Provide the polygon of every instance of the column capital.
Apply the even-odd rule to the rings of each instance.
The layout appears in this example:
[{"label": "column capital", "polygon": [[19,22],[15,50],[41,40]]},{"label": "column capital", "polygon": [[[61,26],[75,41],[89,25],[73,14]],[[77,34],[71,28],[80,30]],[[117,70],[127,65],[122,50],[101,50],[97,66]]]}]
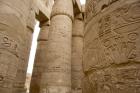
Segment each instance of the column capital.
[{"label": "column capital", "polygon": [[75,15],[75,19],[82,20],[84,19],[84,17],[82,13],[79,13]]},{"label": "column capital", "polygon": [[81,13],[77,14],[76,14],[74,19],[73,26],[72,37],[79,37],[83,38],[84,34],[83,36],[83,30],[80,29],[84,29],[84,21],[83,14]]},{"label": "column capital", "polygon": [[50,20],[41,22],[40,23],[39,27],[48,26],[50,26]]},{"label": "column capital", "polygon": [[40,25],[40,29],[41,27],[40,33],[38,39],[38,41],[48,41],[48,37],[50,24],[50,19],[49,21],[41,22]]},{"label": "column capital", "polygon": [[65,15],[68,16],[72,21],[74,19],[73,6],[73,1],[71,0],[54,0],[54,4],[51,15],[51,19],[53,16],[60,15]]}]

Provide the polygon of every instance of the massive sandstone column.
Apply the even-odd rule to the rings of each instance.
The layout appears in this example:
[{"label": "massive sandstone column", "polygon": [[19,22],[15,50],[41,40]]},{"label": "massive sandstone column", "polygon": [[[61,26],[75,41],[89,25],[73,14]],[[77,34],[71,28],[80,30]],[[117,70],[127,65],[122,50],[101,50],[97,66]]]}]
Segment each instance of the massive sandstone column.
[{"label": "massive sandstone column", "polygon": [[44,79],[42,80],[44,70],[45,70],[46,60],[47,51],[46,53],[48,38],[49,28],[50,22],[48,21],[49,22],[44,21],[46,22],[42,22],[40,25],[41,30],[38,38],[38,43],[36,55],[35,60],[33,71],[31,82],[30,91],[30,93],[41,93],[41,88],[42,84],[41,81],[43,81],[45,84],[45,80]]},{"label": "massive sandstone column", "polygon": [[47,82],[46,85],[46,86],[43,91],[43,93],[71,93],[71,46],[72,28],[73,10],[73,5],[72,0],[55,0],[52,12],[51,18],[51,22],[49,36],[49,40],[47,48],[47,56],[45,71],[44,76],[46,80],[45,82]]},{"label": "massive sandstone column", "polygon": [[[46,78],[44,78],[44,74],[46,62],[47,62],[46,59],[47,51],[46,51],[48,43],[48,38],[49,32],[50,20],[49,22],[47,18],[44,19],[43,17],[40,21],[39,19],[40,23],[40,27],[41,29],[38,39],[38,45],[35,59],[35,63],[34,64],[32,77],[31,82],[30,89],[30,93],[42,93],[44,89],[44,88],[46,85]],[[45,7],[48,11],[47,14],[49,18],[50,15],[52,10],[53,2],[55,0],[42,0]]]},{"label": "massive sandstone column", "polygon": [[[0,93],[12,93],[12,92],[15,88],[16,84],[15,83],[15,78],[18,82],[19,79],[19,78],[17,75],[18,72],[19,74],[19,67],[20,65],[25,63],[26,65],[27,60],[28,50],[30,44],[31,38],[31,32],[29,32],[26,28],[26,21],[28,16],[29,10],[27,6],[29,5],[28,1],[24,0],[1,0],[0,3]],[[20,72],[22,73],[27,73],[25,72]],[[23,85],[23,82],[21,82],[22,84],[20,85]],[[18,84],[20,83],[16,83]]]},{"label": "massive sandstone column", "polygon": [[85,23],[84,46],[84,69],[86,76],[84,82],[84,93],[140,93],[140,0],[87,0],[86,7]]},{"label": "massive sandstone column", "polygon": [[21,59],[20,60],[20,64],[19,64],[16,76],[14,87],[13,93],[26,93],[25,82],[26,82],[26,78],[28,63],[30,51],[32,38],[32,34],[34,30],[35,20],[35,13],[33,9],[33,4],[31,3],[34,3],[30,0],[26,3],[29,3],[25,6],[28,7],[28,16],[26,22],[26,35],[24,39],[24,41],[22,41],[23,45],[23,48],[22,46],[23,51],[24,51]]},{"label": "massive sandstone column", "polygon": [[83,38],[84,24],[83,17],[82,13],[79,13],[78,15],[77,13],[74,19],[73,25],[72,40],[72,61],[71,61],[72,63],[71,68],[72,74],[71,78],[72,76],[72,93],[82,93],[82,79],[84,75],[83,72],[82,65],[83,59],[82,61],[83,57]]}]

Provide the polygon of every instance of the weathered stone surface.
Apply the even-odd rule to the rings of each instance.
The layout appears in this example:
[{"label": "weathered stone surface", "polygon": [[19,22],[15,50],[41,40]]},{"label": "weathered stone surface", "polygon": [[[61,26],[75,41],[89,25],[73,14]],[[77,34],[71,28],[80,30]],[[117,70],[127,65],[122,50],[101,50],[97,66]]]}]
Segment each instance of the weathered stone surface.
[{"label": "weathered stone surface", "polygon": [[59,15],[64,15],[68,16],[72,21],[73,19],[73,7],[72,0],[68,1],[64,0],[58,0],[54,1],[57,3],[53,3],[58,5],[54,5],[53,8],[51,15],[51,17]]},{"label": "weathered stone surface", "polygon": [[[138,0],[87,0],[85,22],[86,22],[85,26],[84,41],[84,63],[83,63],[85,74],[86,72],[86,78],[90,78],[88,80],[90,84],[93,89],[92,91],[84,91],[84,93],[139,93],[140,91],[139,69],[140,61],[140,37],[139,39],[140,31],[139,33],[140,27],[140,1]],[[83,89],[86,88],[85,86]]]},{"label": "weathered stone surface", "polygon": [[86,75],[82,80],[82,93],[97,93],[94,91],[97,91],[93,89],[91,82],[90,82],[88,77]]},{"label": "weathered stone surface", "polygon": [[81,12],[84,13],[85,13],[85,5],[82,5],[81,8]]},{"label": "weathered stone surface", "polygon": [[72,40],[72,59],[71,63],[72,62],[71,69],[72,73],[71,71],[72,83],[72,93],[82,93],[82,80],[84,75],[82,67],[83,57],[82,59],[83,55],[83,39],[84,23],[82,13],[76,15],[73,23],[73,27]]},{"label": "weathered stone surface", "polygon": [[48,92],[51,93],[71,93],[71,46],[72,28],[73,11],[73,7],[72,0],[55,0],[55,1],[52,12],[50,30],[49,35],[49,39],[47,49],[47,58],[45,68],[46,68],[44,74],[44,79],[46,83],[46,86],[42,89],[42,93]]},{"label": "weathered stone surface", "polygon": [[[24,88],[24,81],[22,82],[20,78],[19,73],[23,73],[22,76],[25,76],[22,78],[25,78],[26,74],[26,71],[23,71],[24,65],[27,64],[28,59],[29,49],[31,39],[31,35],[32,33],[27,31],[26,26],[26,21],[28,17],[29,11],[29,1],[23,0],[2,0],[4,1],[0,1],[0,30],[0,39],[1,37],[0,46],[0,55],[1,53],[0,60],[0,92],[3,93],[10,93],[13,91],[13,93],[18,93],[16,92],[14,92],[16,87],[17,88],[21,87]],[[17,80],[17,82],[14,81]],[[21,93],[21,92],[17,92],[19,93]],[[21,67],[20,69],[18,68]],[[21,82],[18,82],[19,81]]]},{"label": "weathered stone surface", "polygon": [[26,30],[27,31],[25,40],[23,41],[24,45],[23,51],[24,55],[23,54],[24,57],[20,59],[20,64],[18,66],[17,72],[15,80],[13,93],[25,93],[26,91],[25,87],[26,77],[27,72],[28,62],[30,51],[32,37],[32,33],[33,31],[31,30],[34,30],[27,27]]},{"label": "weathered stone surface", "polygon": [[13,93],[25,93],[26,91],[25,86],[26,78],[28,63],[30,51],[32,38],[32,34],[34,29],[35,21],[35,13],[33,9],[32,9],[33,7],[32,0],[27,1],[25,2],[29,4],[26,4],[26,7],[28,7],[28,11],[27,9],[28,15],[26,21],[26,27],[25,31],[26,31],[24,38],[22,42],[22,48],[23,50],[21,51],[25,51],[22,53],[22,58],[20,60],[20,64],[18,66],[16,77],[14,85]]},{"label": "weathered stone surface", "polygon": [[132,64],[134,65],[129,64],[129,65],[122,66],[116,67],[118,68],[112,67],[100,70],[98,70],[89,75],[88,77],[91,84],[91,86],[93,90],[94,91],[87,92],[90,93],[103,93],[101,92],[106,93],[139,93],[140,91],[139,82],[140,84],[139,80],[140,80],[139,78],[140,74],[139,75],[140,69],[139,70],[140,65],[138,64]]},{"label": "weathered stone surface", "polygon": [[[42,93],[41,91],[42,83],[43,83],[45,82],[44,79],[42,80],[43,75],[46,63],[46,59],[47,51],[46,53],[48,39],[48,35],[50,23],[48,22],[44,22],[46,23],[41,23],[40,28],[41,26],[41,30],[38,38],[38,44],[36,56],[33,70],[32,78],[31,80],[30,93]],[[42,81],[44,82],[41,83],[41,81]]]},{"label": "weathered stone surface", "polygon": [[48,21],[50,18],[51,11],[54,0],[34,0],[34,2],[36,13],[36,17],[40,22],[44,21]]},{"label": "weathered stone surface", "polygon": [[74,10],[74,14],[76,14],[81,13],[82,9],[81,5],[80,0],[73,0]]}]

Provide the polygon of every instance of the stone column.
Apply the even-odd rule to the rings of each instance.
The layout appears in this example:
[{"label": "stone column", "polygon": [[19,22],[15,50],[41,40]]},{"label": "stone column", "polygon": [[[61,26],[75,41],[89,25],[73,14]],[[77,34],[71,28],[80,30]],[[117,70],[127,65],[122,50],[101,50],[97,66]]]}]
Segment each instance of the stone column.
[{"label": "stone column", "polygon": [[72,41],[72,65],[71,64],[72,68],[71,67],[72,71],[71,69],[72,73],[72,77],[71,75],[72,79],[72,93],[82,93],[82,80],[84,75],[82,67],[82,63],[83,59],[82,61],[83,57],[82,59],[83,55],[83,37],[84,25],[83,16],[81,12],[80,14],[76,14],[75,18],[74,19],[73,26]]},{"label": "stone column", "polygon": [[[34,30],[35,22],[35,13],[33,9],[32,10],[33,5],[29,4],[29,8],[28,12],[29,10],[28,18],[26,22],[26,35],[23,41],[22,40],[23,45],[22,48],[24,52],[22,54],[22,58],[20,58],[20,65],[19,63],[18,68],[17,72],[14,86],[13,93],[26,93],[25,83],[26,81],[26,77],[28,64],[30,51],[32,40],[32,35]],[[30,3],[32,3],[31,1]]]},{"label": "stone column", "polygon": [[42,93],[71,93],[71,45],[72,29],[73,11],[73,5],[72,0],[55,0],[52,12],[51,18],[51,22],[49,36],[49,40],[47,48],[47,57],[45,70],[44,77],[46,82],[46,87],[44,88]]},{"label": "stone column", "polygon": [[[140,93],[140,0],[87,0],[86,7],[85,25],[84,44],[84,63],[83,63],[85,75],[86,75],[85,80],[85,89],[84,93]],[[90,91],[87,89],[91,89]]]},{"label": "stone column", "polygon": [[[44,72],[45,67],[44,67],[46,63],[46,57],[47,53],[46,51],[47,47],[48,37],[50,22],[48,21],[49,22],[44,22],[40,24],[41,31],[40,32],[38,39],[38,43],[36,55],[35,60],[33,71],[31,82],[30,91],[30,93],[40,93],[42,84],[41,84],[43,72]],[[44,80],[43,82],[45,82]]]},{"label": "stone column", "polygon": [[[17,78],[17,74],[19,71],[19,67],[23,62],[27,62],[27,61],[28,49],[27,49],[30,44],[31,40],[31,36],[28,34],[31,33],[27,31],[26,26],[26,20],[28,16],[29,11],[28,8],[28,1],[24,0],[20,1],[22,0],[4,0],[0,1],[0,38],[1,38],[0,41],[0,93],[12,93],[12,92],[15,88],[15,80],[19,80],[19,78]],[[23,73],[27,73],[25,72],[20,72]],[[29,38],[26,37],[28,36]],[[27,40],[28,42],[26,42]]]}]

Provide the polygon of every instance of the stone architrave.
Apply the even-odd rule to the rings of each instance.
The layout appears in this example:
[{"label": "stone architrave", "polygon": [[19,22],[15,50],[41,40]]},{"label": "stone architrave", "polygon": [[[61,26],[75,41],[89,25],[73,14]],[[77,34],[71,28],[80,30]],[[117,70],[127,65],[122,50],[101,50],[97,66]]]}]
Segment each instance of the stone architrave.
[{"label": "stone architrave", "polygon": [[[49,22],[44,22],[40,24],[41,31],[40,32],[38,39],[37,53],[36,54],[34,66],[33,71],[31,82],[30,91],[30,93],[42,93],[40,92],[41,90],[42,83],[43,83],[46,82],[42,80],[43,75],[46,63],[46,57],[47,53],[46,51],[47,47],[48,37],[50,22],[48,21]],[[41,81],[42,81],[44,82],[41,83]]]},{"label": "stone architrave", "polygon": [[72,61],[71,69],[72,73],[71,71],[72,75],[71,73],[72,77],[71,75],[72,79],[72,93],[82,93],[82,80],[84,75],[82,67],[83,57],[83,36],[84,26],[84,22],[82,13],[79,13],[78,15],[77,13],[74,19],[73,25],[72,40],[72,59],[71,63]]},{"label": "stone architrave", "polygon": [[[19,69],[19,65],[20,67],[22,63],[23,64],[27,62],[27,55],[29,54],[28,49],[30,45],[31,39],[31,35],[29,35],[30,31],[29,33],[26,28],[27,23],[26,21],[28,17],[29,12],[28,1],[26,0],[1,0],[0,3],[0,41],[0,93],[10,93],[14,91],[16,85],[19,86],[20,82],[15,84],[15,80],[19,80],[19,78],[17,76],[18,71],[20,71]],[[26,72],[20,72],[23,73],[25,78]],[[21,82],[22,84],[20,85],[23,85],[23,82]]]},{"label": "stone architrave", "polygon": [[[140,93],[140,0],[87,0],[86,6],[85,19],[85,23],[84,44],[84,59],[83,66],[86,77],[85,78],[84,84],[85,84],[83,88],[84,89],[84,93]],[[91,91],[87,90],[91,88]],[[89,83],[85,82],[88,81]]]},{"label": "stone architrave", "polygon": [[71,48],[72,30],[73,10],[73,4],[72,0],[55,0],[54,5],[52,11],[51,18],[51,22],[49,34],[49,39],[47,47],[46,65],[44,75],[43,74],[46,84],[46,85],[42,91],[41,93],[71,93]]}]

